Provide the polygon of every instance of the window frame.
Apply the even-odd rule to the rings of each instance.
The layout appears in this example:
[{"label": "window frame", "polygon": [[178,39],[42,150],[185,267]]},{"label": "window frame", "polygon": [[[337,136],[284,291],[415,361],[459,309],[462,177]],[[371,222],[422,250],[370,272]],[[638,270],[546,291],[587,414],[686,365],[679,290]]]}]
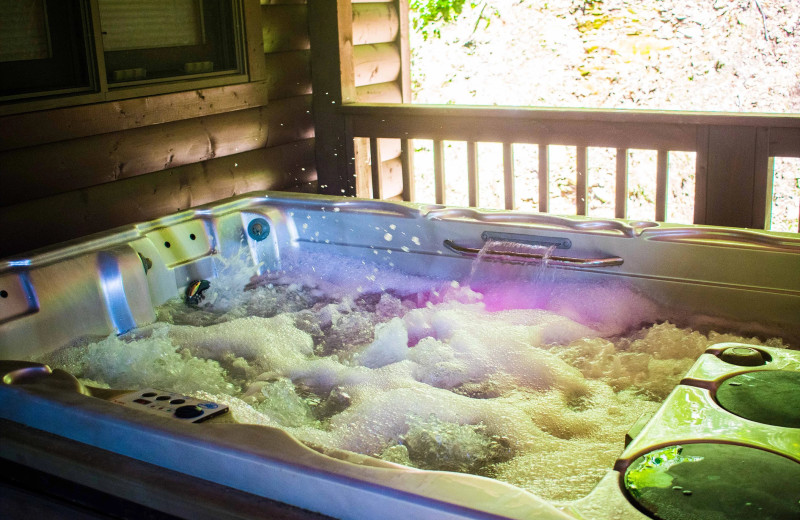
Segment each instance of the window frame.
[{"label": "window frame", "polygon": [[261,12],[259,0],[232,0],[234,11],[233,20],[237,58],[240,63],[239,71],[181,76],[117,84],[109,83],[105,63],[105,51],[103,47],[98,0],[83,0],[86,6],[89,28],[87,36],[90,65],[94,88],[92,92],[81,94],[71,94],[55,90],[24,98],[14,97],[0,98],[0,116],[34,111],[112,101],[246,83],[266,79],[261,28]]}]

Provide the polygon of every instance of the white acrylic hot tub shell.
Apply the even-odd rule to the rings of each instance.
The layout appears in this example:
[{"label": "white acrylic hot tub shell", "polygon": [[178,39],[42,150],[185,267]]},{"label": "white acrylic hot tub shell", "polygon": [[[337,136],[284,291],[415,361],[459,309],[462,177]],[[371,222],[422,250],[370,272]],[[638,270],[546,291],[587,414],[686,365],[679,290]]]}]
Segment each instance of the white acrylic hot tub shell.
[{"label": "white acrylic hot tub shell", "polygon": [[[586,257],[622,257],[623,266],[564,270],[577,279],[615,279],[627,281],[682,317],[699,323],[733,319],[747,332],[777,335],[796,342],[800,336],[800,243],[797,235],[718,228],[601,220],[369,201],[330,197],[271,193],[261,197],[245,197],[96,236],[80,242],[4,261],[0,266],[0,288],[8,293],[0,302],[0,359],[22,359],[53,350],[80,336],[119,333],[155,320],[154,307],[175,296],[190,280],[214,277],[210,255],[230,255],[245,241],[261,270],[278,268],[285,259],[333,249],[335,253],[371,259],[374,249],[391,252],[394,265],[405,272],[458,279],[468,274],[472,261],[444,248],[444,240],[480,249],[483,231],[569,238],[573,248],[558,254]],[[611,471],[590,496],[570,506],[558,508],[518,488],[482,477],[351,462],[328,457],[306,448],[281,431],[265,427],[225,424],[188,425],[137,413],[86,395],[55,390],[45,385],[0,385],[1,418],[234,488],[340,518],[644,518],[619,492],[617,472]],[[272,233],[263,241],[252,240],[244,230],[256,217],[267,220]],[[145,274],[142,257],[152,263]],[[386,240],[387,229],[392,229],[392,240]]]}]

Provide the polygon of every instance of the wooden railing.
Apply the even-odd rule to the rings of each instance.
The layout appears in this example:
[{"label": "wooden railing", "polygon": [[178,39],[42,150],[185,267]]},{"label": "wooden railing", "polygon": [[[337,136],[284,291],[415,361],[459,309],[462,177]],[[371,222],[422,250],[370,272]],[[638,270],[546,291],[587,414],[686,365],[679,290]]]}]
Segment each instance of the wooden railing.
[{"label": "wooden railing", "polygon": [[615,217],[626,218],[628,151],[632,149],[656,150],[656,220],[665,221],[667,201],[668,152],[692,152],[696,153],[694,223],[764,229],[770,227],[773,157],[800,157],[800,118],[795,116],[604,110],[515,108],[416,105],[357,104],[340,106],[349,133],[346,137],[350,142],[367,139],[371,158],[369,163],[356,152],[353,173],[364,174],[367,167],[372,179],[372,197],[382,198],[396,194],[386,192],[385,185],[392,174],[381,169],[391,157],[382,156],[381,139],[400,139],[397,161],[402,172],[402,200],[412,201],[414,191],[411,139],[433,140],[433,151],[436,203],[444,203],[445,183],[443,141],[466,141],[469,206],[477,206],[479,181],[477,142],[502,143],[505,209],[513,209],[515,197],[512,145],[517,143],[534,144],[539,146],[539,211],[549,211],[549,145],[576,146],[576,215],[587,215],[587,160],[589,147],[616,148]]}]

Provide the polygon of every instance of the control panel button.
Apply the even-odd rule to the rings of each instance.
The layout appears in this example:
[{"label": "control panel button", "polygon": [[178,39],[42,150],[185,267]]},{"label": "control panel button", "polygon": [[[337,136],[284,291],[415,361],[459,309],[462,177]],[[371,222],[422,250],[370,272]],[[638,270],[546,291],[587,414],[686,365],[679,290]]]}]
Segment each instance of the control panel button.
[{"label": "control panel button", "polygon": [[751,347],[738,346],[725,349],[720,356],[722,360],[728,363],[740,366],[760,366],[765,364],[766,360],[759,350]]},{"label": "control panel button", "polygon": [[179,418],[186,419],[194,418],[199,416],[204,413],[202,409],[198,406],[194,405],[186,405],[180,407],[175,410],[174,415]]}]

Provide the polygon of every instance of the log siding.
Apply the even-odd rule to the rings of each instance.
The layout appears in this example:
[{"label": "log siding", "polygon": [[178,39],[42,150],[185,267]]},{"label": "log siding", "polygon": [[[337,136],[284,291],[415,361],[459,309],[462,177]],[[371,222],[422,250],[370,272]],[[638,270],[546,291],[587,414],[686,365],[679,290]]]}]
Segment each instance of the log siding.
[{"label": "log siding", "polygon": [[[0,257],[173,212],[251,191],[273,189],[309,189],[317,177],[314,156],[314,124],[311,112],[311,72],[306,1],[243,1],[250,82],[232,85],[9,115],[0,118],[0,219],[8,230],[0,247]],[[60,225],[46,231],[37,227],[56,220]]]}]

